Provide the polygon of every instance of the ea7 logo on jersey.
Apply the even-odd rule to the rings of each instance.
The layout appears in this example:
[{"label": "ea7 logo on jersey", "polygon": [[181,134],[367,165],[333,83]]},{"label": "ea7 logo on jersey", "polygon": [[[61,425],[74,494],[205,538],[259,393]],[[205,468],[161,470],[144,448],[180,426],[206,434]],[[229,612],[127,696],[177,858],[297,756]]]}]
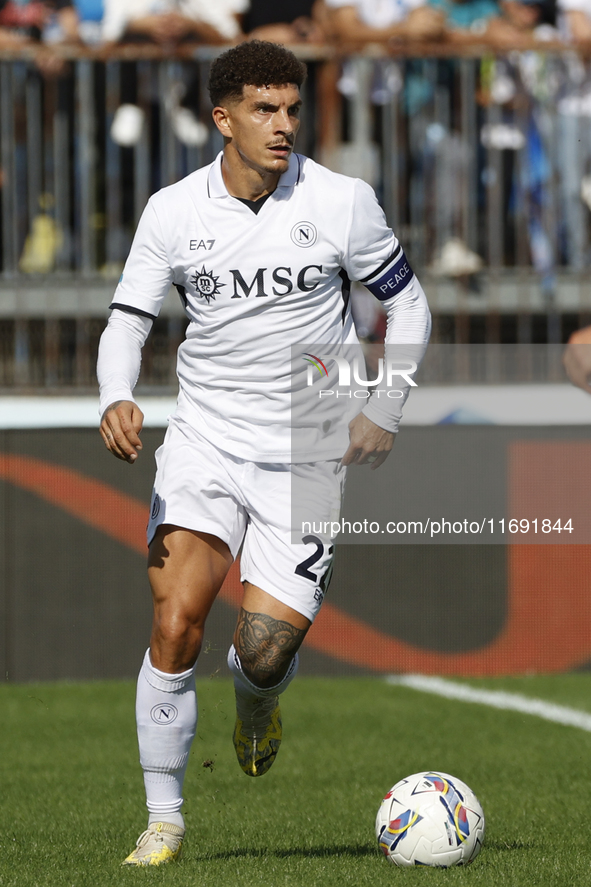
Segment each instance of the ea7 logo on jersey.
[{"label": "ea7 logo on jersey", "polygon": [[317,229],[312,223],[305,221],[296,223],[296,224],[291,231],[291,238],[293,243],[299,247],[306,248],[313,246],[316,242],[317,238]]},{"label": "ea7 logo on jersey", "polygon": [[210,251],[215,243],[215,239],[203,240],[192,239],[189,243],[189,249],[192,251],[202,249]]},{"label": "ea7 logo on jersey", "polygon": [[198,296],[204,297],[208,303],[212,300],[215,300],[215,296],[221,293],[220,287],[227,285],[219,282],[219,277],[214,276],[213,271],[206,271],[203,265],[201,271],[196,271],[195,275],[191,279],[191,283],[195,286]]}]

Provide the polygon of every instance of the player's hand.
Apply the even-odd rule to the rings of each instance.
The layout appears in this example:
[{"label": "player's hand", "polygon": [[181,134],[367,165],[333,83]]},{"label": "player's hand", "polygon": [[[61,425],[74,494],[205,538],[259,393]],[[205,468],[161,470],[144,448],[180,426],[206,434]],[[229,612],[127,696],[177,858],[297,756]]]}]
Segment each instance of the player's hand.
[{"label": "player's hand", "polygon": [[62,76],[67,68],[67,60],[62,57],[50,47],[46,46],[42,46],[36,50],[34,58],[35,64],[44,77],[51,78]]},{"label": "player's hand", "polygon": [[371,467],[374,471],[385,461],[394,444],[396,435],[379,427],[361,412],[349,423],[350,444],[341,461],[343,465],[373,463]]},{"label": "player's hand", "polygon": [[437,40],[442,37],[445,27],[445,17],[443,13],[428,6],[421,6],[412,10],[407,17],[404,23],[404,31],[408,39],[420,41],[426,41]]},{"label": "player's hand", "polygon": [[571,382],[591,395],[591,325],[576,331],[570,336],[568,345],[563,355],[563,362],[568,376]]},{"label": "player's hand", "polygon": [[168,13],[158,14],[150,17],[150,35],[157,43],[166,44],[179,41],[187,34],[190,29],[187,19],[179,13],[172,12]]},{"label": "player's hand", "polygon": [[108,406],[101,419],[100,432],[107,448],[114,456],[131,464],[135,462],[142,447],[139,435],[143,425],[144,414],[135,403],[130,401],[118,401]]}]

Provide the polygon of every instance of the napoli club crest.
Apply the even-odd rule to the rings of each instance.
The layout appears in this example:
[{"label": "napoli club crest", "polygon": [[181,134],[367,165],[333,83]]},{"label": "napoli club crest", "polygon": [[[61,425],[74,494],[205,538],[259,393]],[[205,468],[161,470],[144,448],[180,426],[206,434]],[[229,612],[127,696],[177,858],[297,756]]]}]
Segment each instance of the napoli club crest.
[{"label": "napoli club crest", "polygon": [[309,248],[315,244],[318,236],[316,227],[310,222],[306,221],[302,221],[294,225],[291,231],[291,239],[294,244],[302,248]]},{"label": "napoli club crest", "polygon": [[227,285],[219,282],[219,277],[215,276],[212,271],[207,271],[203,265],[201,271],[196,271],[194,277],[191,278],[191,282],[194,286],[198,296],[203,297],[208,303],[216,297],[221,291],[220,287]]}]

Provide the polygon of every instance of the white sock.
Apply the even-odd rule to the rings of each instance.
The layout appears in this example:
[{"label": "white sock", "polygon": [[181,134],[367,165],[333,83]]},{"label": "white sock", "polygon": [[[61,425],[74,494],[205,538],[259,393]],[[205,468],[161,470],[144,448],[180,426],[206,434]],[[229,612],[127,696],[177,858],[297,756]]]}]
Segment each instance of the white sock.
[{"label": "white sock", "polygon": [[136,714],[140,761],[143,771],[149,817],[149,822],[164,821],[184,828],[184,820],[180,811],[183,803],[182,788],[190,750],[197,726],[197,702],[195,689],[194,668],[179,674],[168,674],[157,669],[152,665],[148,649],[144,659],[137,684]]},{"label": "white sock", "polygon": [[299,662],[299,658],[297,652],[292,660],[285,676],[277,685],[267,688],[260,688],[250,681],[244,673],[242,667],[238,654],[233,644],[232,644],[229,650],[228,657],[228,665],[234,677],[234,684],[236,692],[244,698],[253,700],[268,697],[277,696],[283,692],[295,677],[297,673]]}]

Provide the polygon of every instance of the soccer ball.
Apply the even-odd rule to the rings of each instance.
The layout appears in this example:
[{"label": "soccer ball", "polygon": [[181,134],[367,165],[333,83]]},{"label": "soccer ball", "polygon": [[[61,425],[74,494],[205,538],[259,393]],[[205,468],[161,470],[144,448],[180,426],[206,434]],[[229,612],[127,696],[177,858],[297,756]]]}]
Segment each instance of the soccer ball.
[{"label": "soccer ball", "polygon": [[484,839],[485,821],[481,805],[469,787],[457,778],[441,772],[421,772],[399,781],[384,797],[377,814],[375,828],[379,846],[389,861],[403,867],[419,865],[447,868],[451,866],[468,864],[479,854]]}]

